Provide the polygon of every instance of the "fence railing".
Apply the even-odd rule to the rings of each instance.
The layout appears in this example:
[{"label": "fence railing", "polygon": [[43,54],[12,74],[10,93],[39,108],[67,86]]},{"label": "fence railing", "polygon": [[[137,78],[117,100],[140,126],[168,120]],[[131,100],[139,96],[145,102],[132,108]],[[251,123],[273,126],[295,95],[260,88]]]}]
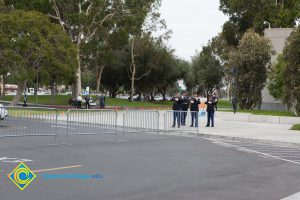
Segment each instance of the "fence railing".
[{"label": "fence railing", "polygon": [[116,139],[117,129],[117,112],[113,110],[95,110],[97,109],[89,110],[85,110],[79,109],[81,110],[69,109],[67,115],[67,136],[74,135],[91,135],[110,134],[114,134],[115,139]]},{"label": "fence railing", "polygon": [[151,132],[158,132],[160,131],[159,126],[159,119],[160,115],[158,111],[140,110],[128,110],[123,113],[123,133],[131,133],[140,132],[144,133]]},{"label": "fence railing", "polygon": [[199,132],[199,119],[198,112],[180,111],[166,111],[164,115],[164,132],[169,134],[176,133],[182,133],[186,132],[190,133],[194,133],[198,134]]},{"label": "fence railing", "polygon": [[0,119],[1,117],[0,126],[0,137],[8,137],[31,136],[57,136],[57,125],[58,113],[57,109],[48,108],[44,108],[12,107],[0,107]]},{"label": "fence railing", "polygon": [[199,133],[199,123],[198,112],[170,111],[165,111],[164,115],[160,115],[159,111],[139,110],[132,110],[124,111],[118,122],[118,113],[113,110],[94,110],[72,109],[68,110],[66,118],[63,113],[60,117],[57,109],[47,108],[15,107],[0,107],[0,119],[5,118],[4,120],[0,120],[0,137],[33,136],[56,136],[60,134],[65,134],[66,136],[83,135],[100,135],[102,134],[114,136],[114,141],[116,141],[118,132],[125,133],[157,133],[162,132],[170,134],[193,133]]}]

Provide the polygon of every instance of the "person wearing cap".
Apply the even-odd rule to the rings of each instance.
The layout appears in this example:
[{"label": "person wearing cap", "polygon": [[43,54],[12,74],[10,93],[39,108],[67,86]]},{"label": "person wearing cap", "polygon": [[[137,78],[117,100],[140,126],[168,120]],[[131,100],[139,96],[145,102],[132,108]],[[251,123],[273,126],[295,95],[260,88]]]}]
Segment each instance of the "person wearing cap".
[{"label": "person wearing cap", "polygon": [[190,126],[191,127],[198,127],[198,117],[199,109],[199,105],[201,102],[200,100],[197,96],[197,94],[194,94],[190,101],[190,108],[192,120],[192,122]]},{"label": "person wearing cap", "polygon": [[189,104],[190,102],[189,97],[188,97],[186,92],[184,91],[182,95],[181,102],[182,100],[181,105],[181,125],[184,126],[186,125],[186,121],[187,113],[189,108]]},{"label": "person wearing cap", "polygon": [[180,97],[178,91],[173,98],[170,100],[173,101],[173,107],[172,105],[173,115],[173,126],[171,127],[175,127],[176,125],[176,121],[177,123],[178,128],[180,128],[181,122],[180,111],[181,113],[181,107],[182,101]]},{"label": "person wearing cap", "polygon": [[205,103],[207,106],[207,123],[206,127],[209,127],[211,124],[211,127],[214,127],[214,118],[215,110],[216,102],[213,98],[211,95]]}]

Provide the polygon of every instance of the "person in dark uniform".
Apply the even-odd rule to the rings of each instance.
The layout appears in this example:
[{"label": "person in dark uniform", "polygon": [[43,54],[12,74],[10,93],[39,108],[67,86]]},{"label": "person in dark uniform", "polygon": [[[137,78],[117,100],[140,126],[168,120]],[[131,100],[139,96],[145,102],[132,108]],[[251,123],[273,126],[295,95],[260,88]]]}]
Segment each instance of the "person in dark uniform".
[{"label": "person in dark uniform", "polygon": [[23,102],[24,102],[23,107],[27,107],[27,105],[28,99],[26,94],[25,94]]},{"label": "person in dark uniform", "polygon": [[234,114],[236,113],[237,109],[237,98],[235,97],[232,98],[232,103]]},{"label": "person in dark uniform", "polygon": [[188,97],[186,92],[184,91],[181,99],[182,103],[181,104],[181,125],[184,126],[185,126],[187,114],[189,106],[189,101],[190,103],[189,97]]},{"label": "person in dark uniform", "polygon": [[90,109],[91,97],[87,95],[85,98],[85,101],[86,109]]},{"label": "person in dark uniform", "polygon": [[176,95],[171,99],[174,103],[173,104],[172,111],[173,109],[173,126],[171,127],[175,127],[176,125],[176,120],[177,122],[178,128],[180,128],[181,122],[180,114],[181,110],[181,104],[182,102],[180,97],[178,93],[176,93]]},{"label": "person in dark uniform", "polygon": [[190,127],[196,126],[194,127],[198,127],[198,120],[199,106],[200,102],[201,104],[199,97],[198,99],[197,94],[194,94],[190,101],[190,108],[192,120],[192,125],[191,123]]},{"label": "person in dark uniform", "polygon": [[210,125],[210,121],[211,123],[211,127],[214,127],[214,119],[215,107],[216,103],[214,99],[212,98],[214,97],[210,97],[205,103],[207,106],[207,123],[206,127],[209,127]]},{"label": "person in dark uniform", "polygon": [[100,94],[99,98],[100,104],[100,109],[104,109],[105,107],[105,100],[106,102],[105,97],[103,94]]},{"label": "person in dark uniform", "polygon": [[213,93],[213,94],[212,98],[215,103],[215,110],[217,110],[218,106],[217,108],[218,101],[219,99],[217,90],[216,89]]}]

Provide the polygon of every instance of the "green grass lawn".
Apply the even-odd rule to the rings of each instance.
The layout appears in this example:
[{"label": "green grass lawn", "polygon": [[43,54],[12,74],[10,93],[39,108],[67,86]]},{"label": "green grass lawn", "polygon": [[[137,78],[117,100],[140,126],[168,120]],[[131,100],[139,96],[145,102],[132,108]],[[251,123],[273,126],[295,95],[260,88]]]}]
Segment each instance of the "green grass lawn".
[{"label": "green grass lawn", "polygon": [[[172,106],[173,102],[169,101],[144,102],[140,102],[136,101],[134,102],[130,102],[126,99],[122,99],[106,98],[106,105],[109,106],[131,107],[138,107],[151,108],[149,107],[158,108],[163,108],[170,109]],[[37,100],[37,104],[50,105],[52,105],[67,106],[68,104],[69,99],[73,97],[66,95],[58,95],[53,98],[50,96],[38,96]],[[221,108],[227,109],[231,107],[231,106],[230,102],[224,100],[220,100],[218,103],[218,108],[223,109]],[[36,100],[35,96],[28,96],[28,103],[35,104]],[[8,101],[12,101],[13,97],[14,96],[7,96],[2,100]],[[97,97],[93,96],[92,96],[94,100],[97,100]],[[23,102],[23,96],[20,101],[21,102]]]},{"label": "green grass lawn", "polygon": [[295,130],[300,131],[300,124],[296,124],[292,126],[291,130]]},{"label": "green grass lawn", "polygon": [[[163,102],[162,101],[156,102],[129,102],[128,100],[124,99],[123,99],[106,98],[106,105],[109,106],[131,107],[140,107],[151,108],[149,107],[157,108],[161,108],[159,107],[166,108],[170,108],[172,104],[173,103],[169,101]],[[51,96],[38,96],[37,103],[38,104],[48,105],[52,105],[67,106],[68,104],[69,99],[73,97],[66,95],[58,95],[56,96],[55,96],[53,100],[52,100]],[[28,96],[28,103],[33,104],[35,104],[36,101],[35,96]],[[7,101],[12,101],[13,97],[14,96],[7,96],[2,100]],[[98,98],[94,96],[95,97],[92,96],[95,102]],[[23,102],[23,96],[20,101],[21,102]],[[98,103],[98,101],[97,101],[97,105]]]},{"label": "green grass lawn", "polygon": [[[106,98],[106,104],[107,106],[130,107],[147,108],[151,108],[158,109],[158,108],[165,109],[171,109],[172,107],[173,102],[169,101],[146,102],[140,102],[136,101],[134,102],[130,102],[126,99],[122,99]],[[68,100],[73,97],[66,95],[58,95],[55,97],[53,102],[51,96],[38,96],[38,100],[37,103],[39,104],[48,105],[52,105],[67,106],[68,104]],[[249,113],[257,115],[281,116],[290,116],[295,117],[294,113],[287,111],[277,111],[255,110],[238,110],[238,112],[243,113]],[[219,100],[218,103],[218,110],[222,111],[231,112],[232,112],[232,107],[231,103],[225,100]],[[36,104],[35,103],[35,96],[28,96],[28,103]],[[13,98],[13,96],[6,96],[3,100],[7,101],[11,101]],[[92,96],[94,100],[97,100],[97,105],[98,103],[98,98],[94,96]],[[23,96],[20,101],[23,102]]]},{"label": "green grass lawn", "polygon": [[[281,116],[292,117],[296,117],[294,113],[289,111],[280,111],[264,110],[237,110],[237,113],[250,113],[254,115],[258,115],[275,116]],[[222,110],[220,111],[229,112],[233,112],[232,108],[231,110]]]}]

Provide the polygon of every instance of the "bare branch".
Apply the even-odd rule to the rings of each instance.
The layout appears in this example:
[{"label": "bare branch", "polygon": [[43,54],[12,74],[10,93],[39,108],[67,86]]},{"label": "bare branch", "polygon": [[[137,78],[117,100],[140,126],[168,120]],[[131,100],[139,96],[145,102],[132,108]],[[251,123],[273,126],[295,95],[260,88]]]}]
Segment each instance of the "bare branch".
[{"label": "bare branch", "polygon": [[78,4],[79,14],[83,13],[82,12],[82,7],[80,1]]},{"label": "bare branch", "polygon": [[61,16],[60,11],[57,5],[56,0],[49,0],[50,3],[53,3],[53,8],[56,14],[56,16],[54,16],[50,14],[47,15],[50,17],[58,20],[64,31],[66,31],[65,28],[64,24],[65,26],[65,24],[62,19]]},{"label": "bare branch", "polygon": [[[104,22],[108,20],[115,15],[115,13],[111,13],[105,16],[101,21],[97,22],[95,20],[97,16],[97,15],[101,14],[99,13],[97,14],[96,14],[92,22],[89,26],[88,29],[88,33],[83,37],[82,41],[88,41],[95,35],[98,30],[98,27],[103,25]],[[95,27],[93,31],[91,31],[92,28],[94,24],[95,24],[99,25]]]},{"label": "bare branch", "polygon": [[93,4],[92,2],[91,2],[87,9],[85,14],[88,15],[90,14]]},{"label": "bare branch", "polygon": [[148,75],[151,71],[152,67],[150,67],[149,70],[138,78],[135,79],[138,80],[139,80]]}]

